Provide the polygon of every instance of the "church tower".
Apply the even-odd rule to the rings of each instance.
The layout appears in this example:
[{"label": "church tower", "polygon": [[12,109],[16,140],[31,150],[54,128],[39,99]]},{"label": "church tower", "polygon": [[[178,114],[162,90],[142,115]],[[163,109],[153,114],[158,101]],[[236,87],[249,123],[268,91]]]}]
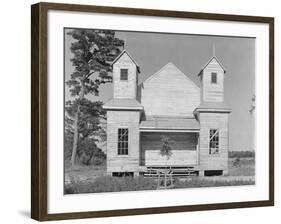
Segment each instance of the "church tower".
[{"label": "church tower", "polygon": [[200,175],[220,175],[222,174],[227,175],[228,171],[228,159],[229,137],[229,115],[232,111],[225,105],[224,88],[224,79],[227,72],[214,54],[204,67],[200,71],[199,75],[201,82],[201,104],[195,109],[194,113],[200,124],[200,135],[199,144],[200,150],[199,155]]},{"label": "church tower", "polygon": [[107,173],[114,176],[126,175],[130,175],[134,176],[139,175],[139,130],[140,116],[143,109],[142,105],[137,100],[137,89],[138,75],[140,71],[137,63],[127,51],[123,50],[117,58],[112,62],[113,70],[113,98],[104,104],[103,108],[107,111]]},{"label": "church tower", "polygon": [[200,73],[199,75],[201,79],[202,85],[202,99],[201,99],[203,103],[220,103],[224,102],[224,82],[225,70],[224,68],[215,56],[213,56],[203,68]]},{"label": "church tower", "polygon": [[137,84],[139,71],[139,67],[135,61],[125,49],[113,62],[112,64],[113,68],[113,98],[120,99],[136,99],[137,91]]}]

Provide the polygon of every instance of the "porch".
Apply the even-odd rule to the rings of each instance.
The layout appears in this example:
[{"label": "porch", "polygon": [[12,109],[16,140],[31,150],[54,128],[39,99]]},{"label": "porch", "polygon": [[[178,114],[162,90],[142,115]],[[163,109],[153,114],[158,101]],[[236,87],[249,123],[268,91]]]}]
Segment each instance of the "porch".
[{"label": "porch", "polygon": [[[141,122],[140,127],[140,166],[148,170],[157,168],[161,169],[172,168],[176,168],[181,169],[181,167],[185,170],[197,166],[199,157],[198,158],[199,150],[198,140],[199,136],[199,125],[196,119],[192,117],[161,117],[148,117],[146,120]],[[169,156],[161,155],[161,150],[163,146],[163,138],[168,138],[170,141],[171,152]]]}]

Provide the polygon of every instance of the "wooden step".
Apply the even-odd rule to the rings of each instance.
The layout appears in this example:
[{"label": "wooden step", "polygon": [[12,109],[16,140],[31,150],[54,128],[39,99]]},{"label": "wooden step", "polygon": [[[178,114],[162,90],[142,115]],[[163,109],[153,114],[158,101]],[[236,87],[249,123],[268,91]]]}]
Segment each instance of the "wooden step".
[{"label": "wooden step", "polygon": [[144,176],[157,177],[161,177],[165,176],[165,172],[168,176],[198,176],[199,172],[193,169],[195,168],[191,167],[185,166],[187,167],[181,166],[176,167],[166,166],[150,166],[152,167],[147,167],[147,171],[145,173],[144,171]]}]

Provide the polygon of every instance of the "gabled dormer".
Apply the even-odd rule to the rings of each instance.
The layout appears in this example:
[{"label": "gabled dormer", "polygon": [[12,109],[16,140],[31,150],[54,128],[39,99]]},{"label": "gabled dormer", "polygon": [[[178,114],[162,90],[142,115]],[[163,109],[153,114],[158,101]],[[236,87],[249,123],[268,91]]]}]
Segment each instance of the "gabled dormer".
[{"label": "gabled dormer", "polygon": [[201,103],[216,102],[220,103],[224,101],[224,76],[226,72],[224,68],[217,58],[216,56],[213,56],[200,71],[199,75],[201,82]]},{"label": "gabled dormer", "polygon": [[112,62],[113,70],[113,98],[116,99],[136,99],[137,93],[137,83],[139,71],[139,67],[135,60],[132,57],[128,52],[127,50],[123,50],[117,58]]}]

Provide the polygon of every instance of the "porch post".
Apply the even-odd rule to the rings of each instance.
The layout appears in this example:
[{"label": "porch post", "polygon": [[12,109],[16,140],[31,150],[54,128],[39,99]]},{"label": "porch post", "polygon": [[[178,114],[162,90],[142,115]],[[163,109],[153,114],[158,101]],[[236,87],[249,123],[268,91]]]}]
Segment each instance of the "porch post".
[{"label": "porch post", "polygon": [[145,152],[142,147],[142,143],[143,139],[142,137],[142,133],[143,132],[139,131],[139,165],[141,166],[145,166]]},{"label": "porch post", "polygon": [[204,176],[204,170],[199,170],[199,176]]},{"label": "porch post", "polygon": [[200,135],[198,132],[197,137],[197,143],[196,147],[197,157],[197,165],[199,165],[200,161],[200,144],[199,139],[200,141],[199,137]]}]

